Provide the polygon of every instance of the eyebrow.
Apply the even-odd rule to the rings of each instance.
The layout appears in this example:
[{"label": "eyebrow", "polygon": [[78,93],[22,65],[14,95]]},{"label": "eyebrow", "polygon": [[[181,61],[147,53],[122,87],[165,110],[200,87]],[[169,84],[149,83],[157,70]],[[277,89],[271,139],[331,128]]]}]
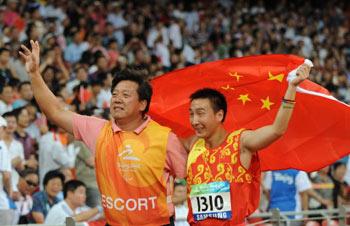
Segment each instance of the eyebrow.
[{"label": "eyebrow", "polygon": [[192,110],[190,107],[189,110],[190,111],[205,111],[206,109],[202,107],[198,108]]}]

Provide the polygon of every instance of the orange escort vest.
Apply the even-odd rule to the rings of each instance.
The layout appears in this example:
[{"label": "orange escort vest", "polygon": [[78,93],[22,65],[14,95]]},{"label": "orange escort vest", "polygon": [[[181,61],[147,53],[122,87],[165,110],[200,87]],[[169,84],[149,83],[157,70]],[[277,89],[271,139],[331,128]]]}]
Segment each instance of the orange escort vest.
[{"label": "orange escort vest", "polygon": [[151,120],[145,129],[139,135],[133,132],[121,132],[113,133],[111,122],[106,123],[97,139],[95,160],[96,176],[99,189],[101,193],[103,206],[106,219],[109,225],[124,226],[157,226],[169,223],[169,212],[167,206],[166,182],[163,177],[166,158],[166,148],[170,129],[162,126]]},{"label": "orange escort vest", "polygon": [[[213,182],[227,181],[227,187],[229,187],[229,194],[226,200],[230,197],[232,215],[231,219],[226,220],[214,218],[207,214],[199,215],[203,218],[196,221],[193,214],[192,206],[190,196],[188,200],[189,212],[188,220],[191,225],[206,226],[229,226],[243,224],[245,223],[245,218],[255,211],[259,205],[260,191],[260,167],[257,155],[253,155],[250,167],[248,170],[241,165],[239,152],[240,146],[240,135],[243,129],[232,132],[229,134],[224,142],[217,148],[209,150],[205,147],[205,143],[204,139],[199,139],[193,146],[189,154],[187,169],[188,174],[187,179],[189,194],[191,193],[191,186],[207,184]],[[221,200],[216,200],[215,194],[203,207],[211,207],[211,202],[216,202]],[[203,202],[199,197],[198,203]]]}]

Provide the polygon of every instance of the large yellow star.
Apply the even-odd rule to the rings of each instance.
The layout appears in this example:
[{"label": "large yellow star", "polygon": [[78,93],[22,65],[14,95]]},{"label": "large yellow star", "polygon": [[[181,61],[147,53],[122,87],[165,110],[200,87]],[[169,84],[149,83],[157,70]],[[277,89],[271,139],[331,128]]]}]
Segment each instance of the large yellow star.
[{"label": "large yellow star", "polygon": [[270,106],[274,104],[275,103],[271,102],[270,103],[269,96],[267,96],[266,99],[261,99],[261,100],[263,104],[261,108],[262,109],[267,108],[265,109],[271,110],[270,107]]},{"label": "large yellow star", "polygon": [[236,79],[238,82],[240,78],[244,76],[241,75],[237,75],[239,74],[236,72],[233,73],[231,72],[228,74],[232,77],[236,77]]},{"label": "large yellow star", "polygon": [[270,72],[269,71],[269,76],[268,80],[276,80],[280,82],[281,83],[282,83],[284,76],[284,74],[283,73],[275,75],[274,75]]},{"label": "large yellow star", "polygon": [[247,101],[251,101],[250,97],[249,99],[249,94],[244,94],[246,95],[240,94],[238,99],[237,97],[237,99],[242,101],[242,102],[244,106]]}]

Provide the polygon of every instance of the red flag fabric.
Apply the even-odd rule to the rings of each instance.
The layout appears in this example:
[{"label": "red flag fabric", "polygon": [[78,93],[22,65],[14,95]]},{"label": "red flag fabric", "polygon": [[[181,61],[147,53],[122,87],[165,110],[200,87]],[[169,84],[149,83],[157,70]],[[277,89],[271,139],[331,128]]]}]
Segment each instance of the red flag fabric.
[{"label": "red flag fabric", "polygon": [[[229,130],[244,128],[255,129],[272,123],[278,110],[288,85],[287,78],[288,74],[299,66],[304,63],[304,59],[293,55],[263,55],[229,59],[206,63],[174,71],[153,79],[152,84],[154,93],[150,109],[150,115],[157,121],[172,128],[179,137],[186,137],[194,134],[189,122],[189,97],[192,92],[205,87],[214,88],[220,91],[226,96],[228,103],[228,112],[224,126]],[[297,89],[296,104],[287,132],[284,136],[264,150],[258,151],[262,170],[278,170],[292,168],[311,172],[319,169],[336,161],[350,152],[350,107],[332,97],[326,89],[306,79]]]}]

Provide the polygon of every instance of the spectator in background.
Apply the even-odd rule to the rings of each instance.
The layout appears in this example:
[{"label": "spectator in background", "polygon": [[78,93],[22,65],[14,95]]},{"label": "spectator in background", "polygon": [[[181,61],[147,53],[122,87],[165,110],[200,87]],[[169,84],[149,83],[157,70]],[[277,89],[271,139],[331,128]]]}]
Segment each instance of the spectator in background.
[{"label": "spectator in background", "polygon": [[[13,191],[18,194],[17,186],[19,179],[19,175],[17,171],[21,171],[23,170],[25,165],[24,152],[23,145],[18,141],[14,138],[14,132],[16,131],[17,125],[17,121],[15,116],[12,112],[8,112],[3,115],[7,123],[7,125],[3,138],[3,140],[8,150],[12,168],[11,172],[11,176]],[[28,161],[29,166],[30,165],[31,161]]]},{"label": "spectator in background", "polygon": [[9,64],[10,60],[10,49],[4,48],[5,47],[0,47],[0,86],[2,86],[6,83],[14,84],[17,80],[18,81],[16,72],[14,68]]},{"label": "spectator in background", "polygon": [[12,109],[13,93],[13,88],[11,85],[7,84],[2,84],[2,86],[0,82],[0,115],[1,115],[7,112],[12,111],[13,107]]},{"label": "spectator in background", "polygon": [[[281,211],[299,211],[308,209],[308,201],[307,190],[311,189],[312,185],[306,173],[302,171],[294,170],[283,170],[277,171],[267,172],[265,176],[264,186],[268,190],[269,204],[269,210],[274,209],[278,209]],[[299,215],[294,217],[297,219],[301,219],[303,217]],[[301,224],[301,222],[293,222],[297,225]]]},{"label": "spectator in background", "polygon": [[174,188],[173,199],[172,199],[175,209],[175,226],[189,226],[189,224],[187,221],[188,212],[187,201],[186,203],[187,197],[187,192],[186,181],[184,180],[176,180],[175,178],[174,184]]},{"label": "spectator in background", "polygon": [[48,213],[51,208],[56,204],[61,201],[57,196],[62,190],[65,178],[63,174],[57,170],[53,170],[46,173],[43,180],[43,184],[44,190],[37,192],[33,195],[33,206],[31,212],[31,218],[32,223],[43,224]]},{"label": "spectator in background", "polygon": [[36,146],[36,142],[26,131],[29,125],[29,116],[26,107],[22,107],[14,110],[14,113],[16,117],[17,121],[17,128],[15,133],[14,133],[16,140],[17,140],[22,143],[24,150],[24,154],[25,160],[37,161],[36,160],[36,151],[37,153]]},{"label": "spectator in background", "polygon": [[15,216],[15,212],[10,208],[10,204],[8,198],[8,197],[12,197],[11,171],[11,163],[6,145],[3,140],[4,135],[7,124],[6,120],[0,116],[0,172],[1,176],[0,187],[0,225],[9,225],[14,223]]},{"label": "spectator in background", "polygon": [[15,202],[17,209],[18,214],[20,218],[19,219],[18,224],[27,224],[29,223],[30,215],[30,211],[32,210],[33,204],[33,200],[32,195],[37,188],[38,188],[39,182],[39,178],[37,174],[34,170],[30,169],[26,169],[20,172],[20,177],[17,186],[19,193],[19,197],[17,201]]},{"label": "spectator in background", "polygon": [[19,108],[24,106],[31,102],[33,99],[33,93],[31,85],[29,81],[24,81],[26,82],[22,82],[18,85],[18,89],[19,97],[16,101],[15,100],[12,104],[13,109]]},{"label": "spectator in background", "polygon": [[112,96],[111,92],[112,82],[113,78],[111,73],[101,73],[99,74],[98,75],[99,79],[98,80],[102,81],[102,86],[100,91],[97,97],[97,101],[96,106],[102,109],[111,107],[110,106],[110,100]]},{"label": "spectator in background", "polygon": [[45,224],[64,224],[67,217],[73,217],[75,222],[81,222],[95,220],[99,218],[99,213],[102,213],[102,208],[100,205],[96,207],[92,208],[88,207],[85,203],[86,199],[86,187],[84,183],[78,180],[70,180],[64,184],[63,192],[64,194],[64,200],[58,203],[51,208],[45,220]]},{"label": "spectator in background", "polygon": [[77,32],[74,34],[74,38],[72,43],[68,45],[66,49],[64,51],[64,58],[68,63],[73,64],[79,62],[82,56],[83,52],[84,52],[89,49],[89,45],[88,43],[84,41],[84,36],[82,32]]},{"label": "spectator in background", "polygon": [[333,201],[333,194],[334,184],[329,174],[330,167],[328,165],[320,170],[319,170],[315,176],[311,178],[313,189],[324,199],[329,201],[330,205],[327,206],[321,203],[316,201],[315,199],[311,199],[310,201],[310,205],[311,209],[325,209],[334,206]]},{"label": "spectator in background", "polygon": [[78,65],[76,69],[72,80],[67,83],[67,91],[69,95],[72,95],[73,93],[73,88],[79,85],[83,82],[83,83],[87,83],[88,81],[88,74],[86,68],[82,65]]},{"label": "spectator in background", "polygon": [[86,187],[86,197],[87,195],[86,204],[90,207],[95,207],[101,203],[101,199],[96,180],[95,169],[95,161],[94,157],[91,152],[88,148],[83,142],[79,141],[74,141],[70,144],[73,148],[78,149],[78,153],[76,157],[75,165],[76,171],[76,175],[77,179],[85,183]]},{"label": "spectator in background", "polygon": [[346,195],[346,190],[347,184],[344,180],[345,175],[346,171],[346,166],[344,163],[340,162],[336,162],[331,168],[330,175],[334,185],[332,196],[334,205],[334,208],[338,208],[340,206],[345,203],[347,194]]},{"label": "spectator in background", "polygon": [[[57,169],[63,168],[67,168],[73,165],[73,161],[71,157],[67,151],[67,145],[62,142],[61,138],[65,140],[65,135],[60,133],[61,131],[55,126],[51,126],[50,130],[41,137],[38,143],[39,148],[38,152],[39,160],[39,177],[42,182],[47,172]],[[45,187],[41,186],[41,190]]]}]

